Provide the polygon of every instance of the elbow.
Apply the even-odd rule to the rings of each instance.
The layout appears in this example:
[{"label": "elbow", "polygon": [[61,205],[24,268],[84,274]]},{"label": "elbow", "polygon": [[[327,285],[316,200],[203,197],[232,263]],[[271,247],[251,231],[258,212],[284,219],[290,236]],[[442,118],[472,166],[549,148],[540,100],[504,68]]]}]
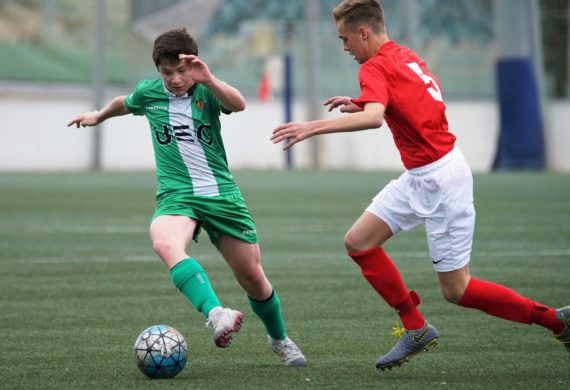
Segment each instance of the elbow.
[{"label": "elbow", "polygon": [[369,128],[373,129],[380,128],[383,124],[383,117],[376,115],[374,115],[369,118]]},{"label": "elbow", "polygon": [[231,106],[226,108],[228,108],[228,109],[235,113],[236,112],[244,111],[246,107],[246,104],[245,99],[239,99],[239,100],[232,102]]},{"label": "elbow", "polygon": [[235,112],[237,112],[244,111],[246,107],[246,103],[245,100],[243,100],[237,104],[236,105],[234,111]]}]

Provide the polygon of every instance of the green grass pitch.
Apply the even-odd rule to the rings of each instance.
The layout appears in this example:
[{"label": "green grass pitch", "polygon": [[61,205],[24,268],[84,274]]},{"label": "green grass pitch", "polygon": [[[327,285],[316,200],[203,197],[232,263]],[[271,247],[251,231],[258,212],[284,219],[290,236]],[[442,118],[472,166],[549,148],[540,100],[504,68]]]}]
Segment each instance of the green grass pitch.
[{"label": "green grass pitch", "polygon": [[[0,174],[0,389],[143,389],[147,388],[238,389],[369,389],[570,389],[570,359],[545,329],[498,320],[476,311],[455,307],[441,298],[422,227],[394,237],[385,247],[401,270],[408,287],[421,294],[423,314],[442,332],[439,346],[398,369],[382,372],[373,368],[376,358],[390,349],[395,341],[388,333],[397,318],[368,285],[343,249],[343,235],[373,197],[396,173],[368,172],[278,172],[238,171],[234,174],[247,200],[259,230],[264,268],[281,297],[288,333],[301,346],[309,361],[307,369],[285,369],[269,350],[262,326],[247,305],[246,297],[205,235],[188,251],[204,265],[223,304],[244,311],[247,320],[230,348],[222,351],[214,346],[204,320],[174,288],[164,267],[152,250],[148,236],[148,219],[154,209],[154,177],[152,173]],[[570,176],[547,173],[516,173],[475,174],[477,225],[471,265],[473,276],[501,283],[554,308],[570,304]],[[189,349],[189,365],[173,380],[150,381],[135,367],[132,346],[140,330],[162,322],[175,327],[185,336]]]}]

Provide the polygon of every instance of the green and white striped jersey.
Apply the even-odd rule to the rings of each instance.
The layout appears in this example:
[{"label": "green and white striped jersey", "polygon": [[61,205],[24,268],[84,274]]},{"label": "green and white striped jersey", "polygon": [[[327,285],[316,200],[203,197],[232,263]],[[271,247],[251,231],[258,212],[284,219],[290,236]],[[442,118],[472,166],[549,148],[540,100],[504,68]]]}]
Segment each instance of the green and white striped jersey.
[{"label": "green and white striped jersey", "polygon": [[165,87],[162,79],[140,81],[133,92],[125,98],[125,106],[135,115],[145,115],[149,123],[151,132],[156,164],[157,188],[157,198],[169,193],[183,193],[202,196],[217,196],[233,192],[237,187],[230,172],[221,135],[221,129],[219,117],[223,109],[219,100],[204,85],[196,84],[185,95],[177,97]]}]

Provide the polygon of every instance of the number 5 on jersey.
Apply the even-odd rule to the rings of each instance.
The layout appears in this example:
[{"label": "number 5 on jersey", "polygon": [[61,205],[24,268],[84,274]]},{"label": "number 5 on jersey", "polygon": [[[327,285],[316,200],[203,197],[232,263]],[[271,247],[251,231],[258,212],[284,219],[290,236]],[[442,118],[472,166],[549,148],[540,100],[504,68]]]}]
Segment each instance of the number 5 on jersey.
[{"label": "number 5 on jersey", "polygon": [[425,74],[417,63],[413,62],[406,65],[423,80],[425,84],[430,86],[426,89],[436,101],[443,102],[443,98],[440,87],[438,85],[435,79],[429,75]]}]

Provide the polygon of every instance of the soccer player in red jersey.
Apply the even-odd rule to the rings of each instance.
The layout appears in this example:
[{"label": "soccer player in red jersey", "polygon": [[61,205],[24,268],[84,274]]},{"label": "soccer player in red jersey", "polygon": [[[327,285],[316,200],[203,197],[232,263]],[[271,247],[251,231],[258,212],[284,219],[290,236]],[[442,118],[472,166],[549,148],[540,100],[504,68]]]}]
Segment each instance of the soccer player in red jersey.
[{"label": "soccer player in red jersey", "polygon": [[274,130],[271,139],[275,143],[287,140],[285,151],[304,139],[320,134],[356,131],[380,127],[386,120],[407,171],[382,189],[345,235],[344,240],[348,254],[361,269],[363,275],[382,298],[398,313],[405,331],[393,349],[377,360],[376,367],[382,369],[399,366],[415,355],[437,344],[439,334],[435,327],[426,321],[418,309],[419,297],[414,291],[408,291],[397,268],[382,248],[383,244],[397,232],[410,230],[420,224],[425,224],[430,253],[443,296],[447,301],[463,307],[477,309],[499,318],[527,324],[538,324],[552,331],[570,353],[570,306],[557,310],[529,299],[504,286],[471,277],[469,267],[475,220],[472,174],[463,154],[455,144],[455,136],[449,132],[441,89],[438,81],[417,54],[391,40],[386,32],[382,7],[376,0],[343,0],[332,12],[345,50],[361,65],[359,72],[360,97],[353,99],[341,96],[330,98],[324,103],[330,110],[340,107],[340,111],[351,114],[330,119],[282,124]]}]

